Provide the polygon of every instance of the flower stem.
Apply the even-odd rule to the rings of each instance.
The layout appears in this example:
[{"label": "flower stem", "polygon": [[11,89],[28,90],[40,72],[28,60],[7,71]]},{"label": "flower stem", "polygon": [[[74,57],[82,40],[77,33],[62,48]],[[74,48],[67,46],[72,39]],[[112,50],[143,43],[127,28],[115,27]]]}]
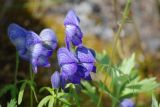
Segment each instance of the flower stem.
[{"label": "flower stem", "polygon": [[[123,27],[126,22],[126,21],[128,17],[131,5],[131,0],[127,0],[127,1],[123,14],[121,21],[121,23],[119,25],[118,31],[116,33],[114,39],[114,44],[112,49],[111,58],[112,60],[113,58],[113,56],[116,50],[119,37]],[[99,100],[97,106],[98,107],[100,107],[102,96],[103,93],[101,91],[100,94]],[[104,79],[103,83],[107,83],[106,82],[107,78],[106,80],[107,76],[108,75],[105,75],[105,79]],[[116,103],[116,101],[115,103],[113,100],[112,107],[115,107]],[[110,66],[112,64],[111,60],[110,62]]]},{"label": "flower stem", "polygon": [[17,82],[17,76],[19,64],[19,59],[18,52],[16,52],[16,64],[15,73],[14,77],[15,75],[14,79],[14,83],[16,86]]},{"label": "flower stem", "polygon": [[[30,107],[33,107],[33,93],[31,87],[30,90]],[[33,82],[33,78],[32,65],[30,63],[30,68],[29,69],[30,73],[30,77],[32,84]]]}]

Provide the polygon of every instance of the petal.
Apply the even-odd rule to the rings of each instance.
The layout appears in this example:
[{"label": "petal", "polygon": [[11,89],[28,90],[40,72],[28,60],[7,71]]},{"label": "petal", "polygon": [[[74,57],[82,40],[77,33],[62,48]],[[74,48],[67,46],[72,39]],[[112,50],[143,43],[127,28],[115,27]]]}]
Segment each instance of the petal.
[{"label": "petal", "polygon": [[[67,42],[71,42],[72,40],[73,45],[77,46],[81,44],[82,44],[82,39],[83,35],[79,27],[78,27],[71,25],[67,25],[66,28],[66,32],[65,30],[67,40],[69,41]],[[70,43],[65,43],[68,44]]]},{"label": "petal", "polygon": [[57,39],[54,32],[50,29],[49,28],[45,28],[47,29],[42,30],[40,34],[41,39],[43,43],[46,48],[54,50],[57,46]]},{"label": "petal", "polygon": [[91,52],[95,59],[96,56],[96,53],[93,49],[89,48],[88,48],[90,52]]},{"label": "petal", "polygon": [[8,28],[8,35],[11,41],[15,46],[17,50],[23,52],[21,53],[25,52],[25,43],[27,32],[28,31],[18,25],[13,23],[14,24],[10,24]]},{"label": "petal", "polygon": [[92,72],[96,73],[96,66],[93,66]]},{"label": "petal", "polygon": [[84,66],[80,65],[78,65],[78,67],[77,72],[80,77],[84,78],[85,76],[85,72],[87,72],[87,70]]},{"label": "petal", "polygon": [[51,79],[52,87],[58,89],[60,86],[60,75],[58,71],[56,71],[52,74]]},{"label": "petal", "polygon": [[66,46],[69,51],[70,51],[71,43],[70,45],[71,40],[72,39],[66,36],[65,39]]},{"label": "petal", "polygon": [[64,19],[64,24],[65,26],[71,24],[77,26],[79,26],[80,19],[78,17],[74,11],[75,10],[70,10],[67,14],[65,20]]},{"label": "petal", "polygon": [[89,75],[87,76],[82,79],[87,80],[89,81],[92,80],[91,76]]},{"label": "petal", "polygon": [[37,65],[33,65],[32,63],[32,68],[34,73],[36,74],[37,72]]},{"label": "petal", "polygon": [[48,60],[48,57],[41,55],[37,58],[37,63],[36,61],[37,65],[37,66],[50,67],[50,64]]},{"label": "petal", "polygon": [[61,85],[62,89],[64,89],[66,84],[66,78],[64,73],[62,72],[61,71],[60,77]]},{"label": "petal", "polygon": [[58,62],[61,67],[63,64],[67,64],[74,63],[78,62],[77,58],[76,58],[72,52],[71,52],[66,48],[59,48],[58,53]]},{"label": "petal", "polygon": [[82,63],[82,64],[87,70],[87,71],[91,72],[92,71],[94,67],[94,63]]},{"label": "petal", "polygon": [[76,73],[77,69],[77,64],[73,63],[71,64],[64,64],[61,68],[61,69],[64,74],[64,76],[66,80],[70,78]]},{"label": "petal", "polygon": [[26,39],[26,48],[30,50],[34,47],[34,45],[41,43],[41,39],[35,32],[31,31],[30,30],[27,34]]},{"label": "petal", "polygon": [[50,65],[47,58],[48,58],[48,55],[50,55],[50,52],[43,47],[41,43],[37,43],[39,44],[35,44],[30,51],[30,55],[31,55],[30,61],[33,67],[41,66],[45,67],[49,67]]},{"label": "petal", "polygon": [[81,63],[94,63],[95,61],[95,59],[93,55],[89,49],[83,46],[79,46],[76,50],[76,53],[77,57]]},{"label": "petal", "polygon": [[30,60],[30,56],[31,56],[29,51],[26,49],[24,50],[26,51],[23,51],[19,50],[18,52],[20,57],[25,60],[28,61]]},{"label": "petal", "polygon": [[80,84],[81,78],[81,77],[75,74],[74,76],[73,74],[73,76],[69,78],[69,81],[74,84]]}]

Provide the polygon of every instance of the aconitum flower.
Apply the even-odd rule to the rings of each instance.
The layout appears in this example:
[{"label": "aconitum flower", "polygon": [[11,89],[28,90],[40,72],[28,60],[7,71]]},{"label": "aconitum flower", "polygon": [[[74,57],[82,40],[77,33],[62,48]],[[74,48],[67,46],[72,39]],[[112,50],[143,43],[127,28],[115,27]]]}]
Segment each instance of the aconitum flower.
[{"label": "aconitum flower", "polygon": [[65,86],[67,83],[80,84],[81,79],[90,80],[91,80],[90,72],[92,71],[95,72],[95,70],[96,70],[94,65],[95,61],[94,55],[92,53],[88,48],[82,47],[78,47],[77,50],[77,55],[73,52],[68,50],[68,48],[64,48],[64,47],[59,49],[57,54],[58,58],[58,62],[61,69],[61,74],[60,72],[61,80],[61,85],[64,90]]},{"label": "aconitum flower", "polygon": [[29,31],[23,28],[16,24],[10,24],[8,28],[8,35],[12,43],[13,43],[17,50],[21,58],[28,61],[32,64],[33,71],[36,73],[37,73],[37,66],[49,67],[50,65],[49,60],[48,62],[48,57],[50,57],[52,55],[53,51],[56,47],[57,45],[57,41],[56,37],[54,33],[51,29],[46,29],[42,30],[39,37],[35,32],[31,31]]},{"label": "aconitum flower", "polygon": [[[80,21],[78,17],[73,10],[70,10],[67,14],[67,15],[64,22],[66,33],[65,41],[66,43],[66,47],[60,48],[59,49],[57,53],[58,61],[60,68],[60,84],[63,90],[65,87],[67,83],[80,84],[80,83],[82,79],[87,80],[92,80],[90,74],[90,72],[96,72],[96,68],[95,63],[96,62],[95,58],[95,54],[94,50],[87,48],[82,44],[82,37],[83,37],[79,24]],[[53,85],[54,83],[55,80],[56,82],[56,76],[55,79],[51,77],[53,80],[51,81]],[[75,49],[71,49],[71,43],[73,44],[74,48]]]},{"label": "aconitum flower", "polygon": [[65,27],[66,39],[65,37],[66,44],[68,49],[70,50],[70,46],[71,44],[70,45],[71,41],[73,45],[78,46],[82,44],[82,39],[83,35],[79,26],[80,20],[73,10],[70,10],[67,14],[65,19],[64,22]]},{"label": "aconitum flower", "polygon": [[134,102],[130,99],[126,99],[122,100],[122,102],[120,103],[120,107],[135,107],[135,106]]}]

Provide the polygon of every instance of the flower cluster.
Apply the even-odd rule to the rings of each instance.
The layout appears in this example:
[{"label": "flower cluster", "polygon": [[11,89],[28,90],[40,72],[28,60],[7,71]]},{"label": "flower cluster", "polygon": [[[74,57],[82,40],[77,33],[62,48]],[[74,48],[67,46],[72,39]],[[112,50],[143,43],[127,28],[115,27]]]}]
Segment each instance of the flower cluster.
[{"label": "flower cluster", "polygon": [[[61,69],[60,68],[61,72],[60,73],[57,71],[53,73],[52,78],[51,76],[52,87],[57,88],[61,87],[60,86],[64,89],[67,83],[80,84],[81,79],[87,80],[91,80],[90,72],[96,72],[95,62],[96,62],[95,58],[95,54],[94,50],[91,49],[86,47],[82,44],[82,39],[83,35],[79,26],[80,20],[73,10],[70,10],[67,15],[64,22],[66,35],[65,39],[66,47],[59,48],[57,55],[58,57],[58,62]],[[75,48],[72,48],[73,47]]]},{"label": "flower cluster", "polygon": [[47,28],[41,31],[40,35],[38,36],[35,32],[31,31],[29,31],[23,28],[18,25],[13,23],[14,24],[10,24],[8,28],[8,35],[11,41],[15,46],[21,58],[28,61],[32,64],[33,71],[36,73],[37,73],[37,67],[40,66],[46,67],[50,67],[50,64],[48,60],[48,57],[50,57],[57,46],[57,40],[55,34],[52,30]]}]

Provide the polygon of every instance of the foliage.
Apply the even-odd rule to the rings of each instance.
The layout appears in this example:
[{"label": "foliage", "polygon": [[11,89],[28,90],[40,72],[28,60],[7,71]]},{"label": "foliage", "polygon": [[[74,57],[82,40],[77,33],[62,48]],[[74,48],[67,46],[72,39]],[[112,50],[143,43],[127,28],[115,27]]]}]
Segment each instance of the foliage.
[{"label": "foliage", "polygon": [[[129,58],[124,59],[120,65],[118,66],[114,66],[108,63],[104,64],[104,61],[100,60],[102,59],[97,59],[103,64],[104,68],[105,71],[106,69],[106,73],[110,76],[111,80],[110,84],[106,85],[106,81],[101,82],[103,81],[97,82],[99,83],[99,87],[102,91],[108,95],[109,95],[112,100],[112,102],[114,105],[115,106],[122,100],[125,98],[130,98],[138,94],[139,93],[144,92],[151,93],[155,90],[154,89],[158,87],[159,85],[154,77],[143,79],[141,81],[140,77],[141,78],[138,74],[138,72],[135,68],[135,54],[131,54],[133,55]],[[105,54],[103,54],[100,56],[105,56]]]},{"label": "foliage", "polygon": [[28,85],[31,90],[32,91],[37,102],[38,102],[38,101],[35,90],[34,86],[35,88],[35,83],[31,80],[22,80],[18,82],[23,84],[21,85],[20,90],[18,96],[18,104],[19,106],[22,102],[24,92],[27,85]]},{"label": "foliage", "polygon": [[17,103],[15,99],[11,99],[10,102],[7,103],[7,107],[17,107]]},{"label": "foliage", "polygon": [[40,89],[40,92],[43,92],[45,90],[49,92],[49,95],[46,96],[39,102],[38,107],[42,107],[47,105],[48,102],[48,107],[53,107],[53,105],[56,106],[54,105],[59,106],[61,105],[62,106],[68,105],[69,107],[71,105],[67,99],[66,99],[68,96],[68,94],[63,92],[58,92],[58,90],[56,89],[51,88],[47,87],[44,87]]}]

